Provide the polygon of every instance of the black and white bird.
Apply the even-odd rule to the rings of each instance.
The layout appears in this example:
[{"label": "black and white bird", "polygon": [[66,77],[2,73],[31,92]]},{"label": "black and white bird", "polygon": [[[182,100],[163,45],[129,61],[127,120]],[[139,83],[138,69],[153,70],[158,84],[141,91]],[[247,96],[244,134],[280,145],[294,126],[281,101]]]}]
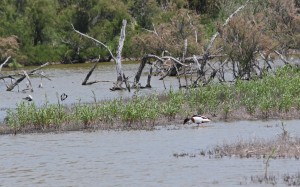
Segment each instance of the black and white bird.
[{"label": "black and white bird", "polygon": [[33,100],[33,97],[30,95],[26,96],[28,97],[23,98],[24,100],[31,101]]},{"label": "black and white bird", "polygon": [[202,123],[206,123],[211,121],[208,117],[199,115],[194,115],[190,118],[187,118],[184,120],[184,124],[188,123],[186,122],[191,122],[196,124],[198,125]]},{"label": "black and white bird", "polygon": [[67,99],[68,95],[64,93],[63,94],[62,93],[60,97],[62,102],[63,101],[66,99]]}]

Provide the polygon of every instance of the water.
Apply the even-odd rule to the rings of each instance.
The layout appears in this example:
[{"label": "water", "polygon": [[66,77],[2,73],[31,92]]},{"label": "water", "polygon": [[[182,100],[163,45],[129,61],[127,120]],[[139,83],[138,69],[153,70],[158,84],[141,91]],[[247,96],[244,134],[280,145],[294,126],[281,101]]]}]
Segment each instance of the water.
[{"label": "water", "polygon": [[[279,121],[259,122],[242,121],[229,123],[211,123],[205,128],[196,128],[177,125],[170,127],[163,127],[159,130],[149,131],[107,131],[85,132],[74,132],[51,134],[30,134],[14,136],[10,135],[0,136],[0,186],[8,187],[13,186],[107,186],[235,186],[245,185],[250,186],[264,186],[266,185],[251,184],[250,177],[264,174],[264,166],[263,159],[250,159],[228,158],[217,159],[199,156],[174,158],[173,153],[197,153],[201,150],[205,150],[224,143],[234,142],[241,139],[248,140],[259,138],[269,138],[278,136],[281,132]],[[269,172],[279,177],[284,174],[299,172],[300,162],[293,159],[277,159],[270,162]],[[299,136],[300,132],[299,121],[286,121],[286,129],[291,132],[291,136]],[[279,187],[284,184],[279,181]]]},{"label": "water", "polygon": [[[221,144],[233,142],[243,139],[268,138],[275,137],[283,131],[276,125],[281,123],[277,121],[261,122],[257,121],[243,121],[231,123],[213,122],[205,128],[198,128],[188,127],[176,124],[153,131],[111,131],[77,132],[42,134],[10,135],[0,136],[0,186],[8,187],[13,186],[119,186],[237,186],[245,185],[250,186],[260,186],[250,182],[250,176],[264,175],[264,166],[263,159],[245,159],[233,158],[211,159],[207,157],[174,157],[173,154],[179,153],[198,153],[202,150],[207,150]],[[59,95],[65,92],[69,96],[63,104],[72,104],[78,102],[92,102],[94,98],[93,91],[97,100],[109,99],[123,97],[131,97],[134,92],[121,91],[111,92],[112,82],[103,82],[88,86],[80,86],[92,64],[82,65],[52,66],[43,69],[46,75],[50,77],[53,81],[43,80],[44,89],[37,88],[41,78],[32,78],[34,92],[29,94],[33,95],[35,104],[42,105],[46,99],[51,103],[56,103]],[[18,93],[18,88],[11,92],[6,92],[4,83],[0,83],[0,121],[4,118],[7,109],[12,108],[30,93],[21,93],[25,86],[26,79],[20,84]],[[300,163],[293,159],[277,159],[271,161],[269,172],[281,178],[283,174],[299,172]],[[115,81],[116,77],[114,64],[100,64],[89,80]],[[152,77],[152,89],[141,90],[141,94],[146,94],[165,91],[163,82],[158,80],[159,77]],[[286,121],[286,129],[294,136],[300,136],[299,121]],[[139,64],[123,64],[124,73],[132,80]],[[178,86],[177,79],[166,77],[165,84],[167,88],[173,87],[175,90]],[[142,74],[141,83],[145,86],[147,74]],[[279,186],[283,185],[282,181],[279,181]]]},{"label": "water", "polygon": [[[122,91],[110,91],[110,88],[113,87],[113,82],[116,81],[116,76],[115,65],[112,63],[100,63],[88,81],[100,80],[101,81],[112,81],[110,82],[102,82],[86,86],[82,86],[81,84],[93,64],[62,65],[49,66],[42,69],[46,76],[52,80],[42,79],[43,88],[37,88],[41,81],[41,78],[31,76],[31,81],[33,86],[34,92],[23,93],[22,90],[26,88],[26,79],[21,82],[12,92],[7,92],[4,82],[0,82],[0,123],[4,119],[7,109],[15,108],[17,104],[25,100],[21,99],[25,97],[29,94],[33,96],[34,102],[38,105],[43,105],[46,100],[50,103],[58,103],[58,98],[62,93],[66,93],[68,97],[64,102],[66,105],[81,102],[93,102],[95,98],[98,100],[103,100],[117,98],[133,97],[134,91],[133,89],[130,93],[126,90]],[[151,80],[152,89],[142,89],[139,94],[147,94],[165,91],[164,84],[168,90],[171,87],[177,90],[178,86],[178,82],[176,78],[166,77],[164,82],[160,80],[158,76],[153,76]],[[124,63],[122,68],[126,76],[129,76],[129,80],[133,81],[139,65],[138,63]],[[141,77],[140,83],[144,86],[146,85],[148,68],[146,65],[144,72]],[[34,69],[33,67],[29,67],[26,69]],[[4,72],[10,74],[15,72]]]}]

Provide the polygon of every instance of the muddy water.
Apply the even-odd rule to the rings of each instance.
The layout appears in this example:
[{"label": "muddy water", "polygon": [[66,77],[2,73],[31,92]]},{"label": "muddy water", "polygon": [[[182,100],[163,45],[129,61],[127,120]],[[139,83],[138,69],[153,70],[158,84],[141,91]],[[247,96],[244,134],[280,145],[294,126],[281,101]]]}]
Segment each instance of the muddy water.
[{"label": "muddy water", "polygon": [[[204,128],[184,127],[178,124],[171,127],[163,127],[159,130],[149,131],[111,131],[81,132],[72,132],[60,134],[34,134],[11,136],[13,135],[0,136],[0,186],[106,186],[231,186],[266,186],[250,183],[250,176],[263,175],[264,171],[263,159],[250,159],[228,158],[218,159],[198,156],[193,158],[189,157],[174,157],[173,153],[196,153],[203,149],[207,149],[224,142],[230,143],[242,139],[246,140],[258,138],[269,138],[274,137],[281,133],[278,121],[260,122],[251,122],[220,123],[212,123]],[[277,159],[270,162],[269,173],[279,177],[287,173],[293,174],[298,172],[300,167],[299,161],[292,159]],[[300,136],[300,131],[299,121],[286,121],[286,129],[294,136]],[[279,186],[283,186],[283,181],[278,181]]]},{"label": "muddy water", "polygon": [[[80,102],[94,102],[94,93],[97,100],[102,100],[123,97],[132,97],[134,90],[130,93],[127,91],[119,91],[113,92],[109,90],[113,85],[113,83],[116,79],[116,73],[114,63],[100,63],[99,65],[92,75],[89,80],[92,81],[96,80],[103,81],[112,81],[110,82],[102,82],[87,86],[80,85],[93,64],[64,65],[49,66],[43,69],[42,69],[46,76],[52,79],[50,80],[31,77],[34,92],[23,93],[22,90],[26,88],[26,80],[22,81],[19,86],[15,88],[12,92],[7,92],[4,82],[0,82],[0,122],[3,120],[6,114],[6,110],[10,108],[15,108],[16,104],[21,102],[23,98],[29,94],[33,96],[34,102],[38,105],[44,104],[46,100],[52,103],[57,103],[57,94],[59,97],[62,93],[66,93],[68,97],[64,102],[64,104],[71,104]],[[158,92],[165,90],[165,85],[168,90],[171,87],[177,90],[178,86],[178,81],[174,78],[167,77],[164,82],[160,80],[158,76],[156,77],[152,77],[151,84],[153,88],[141,90],[139,94],[146,94]],[[129,76],[129,80],[133,81],[138,68],[138,63],[125,63],[122,67],[126,76]],[[140,81],[143,87],[146,85],[148,68],[146,67]],[[37,88],[41,81],[43,85],[43,88]],[[7,74],[14,73],[6,71]],[[33,67],[29,67],[28,69],[33,69]]]}]

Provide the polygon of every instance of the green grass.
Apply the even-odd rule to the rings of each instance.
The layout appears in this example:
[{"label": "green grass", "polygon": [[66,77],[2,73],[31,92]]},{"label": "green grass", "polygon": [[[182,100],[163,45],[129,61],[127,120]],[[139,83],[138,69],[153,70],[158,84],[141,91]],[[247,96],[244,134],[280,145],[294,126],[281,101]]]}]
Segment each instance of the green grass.
[{"label": "green grass", "polygon": [[60,129],[63,125],[78,124],[85,128],[87,128],[104,124],[112,126],[116,124],[122,127],[130,127],[133,125],[140,129],[157,124],[159,120],[164,119],[171,121],[175,119],[181,119],[194,114],[203,114],[220,118],[226,119],[243,108],[246,113],[254,118],[269,118],[276,117],[276,114],[287,114],[291,111],[297,111],[299,114],[300,106],[300,72],[298,68],[286,67],[277,70],[276,74],[266,74],[263,79],[244,81],[239,80],[233,84],[211,84],[204,87],[200,87],[176,91],[172,89],[161,95],[138,96],[126,101],[121,98],[108,101],[95,102],[90,104],[84,104],[78,103],[74,106],[70,108],[65,107],[60,103],[51,105],[46,102],[42,107],[38,107],[33,103],[23,102],[17,105],[16,110],[8,110],[6,120],[6,122],[16,133],[25,129],[35,129],[39,130],[48,129]]}]

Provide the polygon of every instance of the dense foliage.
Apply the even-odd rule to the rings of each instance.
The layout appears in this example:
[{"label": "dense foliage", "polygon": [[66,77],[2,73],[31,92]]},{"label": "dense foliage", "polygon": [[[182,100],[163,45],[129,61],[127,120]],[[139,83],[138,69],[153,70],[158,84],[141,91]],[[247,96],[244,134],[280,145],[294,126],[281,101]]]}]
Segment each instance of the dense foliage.
[{"label": "dense foliage", "polygon": [[[72,29],[71,23],[78,30],[91,36],[101,41],[115,51],[118,42],[118,38],[123,18],[129,22],[126,31],[126,40],[123,52],[123,57],[140,57],[146,53],[160,54],[165,50],[169,51],[172,55],[177,57],[182,56],[184,40],[188,41],[187,55],[201,55],[207,45],[210,38],[216,31],[220,32],[222,40],[219,44],[229,56],[231,61],[238,61],[244,64],[249,63],[257,51],[262,51],[267,54],[274,49],[282,49],[299,48],[300,41],[299,30],[299,0],[290,1],[280,0],[251,0],[247,9],[239,16],[230,23],[229,27],[224,28],[220,27],[226,18],[248,0],[114,0],[2,0],[0,6],[0,62],[10,55],[16,62],[27,65],[32,64],[40,64],[47,61],[53,62],[72,63],[81,62],[100,57],[101,60],[109,60],[110,56],[106,49],[93,43],[77,34]],[[241,43],[242,50],[237,50],[237,43]],[[239,73],[243,74],[243,64]]]}]

